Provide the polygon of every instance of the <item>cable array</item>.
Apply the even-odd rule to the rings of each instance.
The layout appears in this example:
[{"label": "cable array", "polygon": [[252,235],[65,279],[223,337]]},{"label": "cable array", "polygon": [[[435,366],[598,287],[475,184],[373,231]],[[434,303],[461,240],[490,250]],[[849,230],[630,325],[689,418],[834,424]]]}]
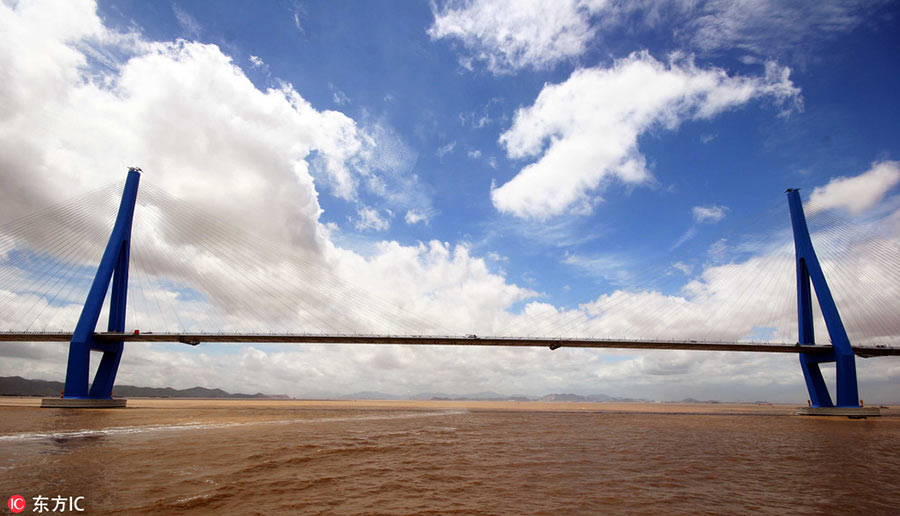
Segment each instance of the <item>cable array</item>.
[{"label": "cable array", "polygon": [[115,182],[9,223],[0,228],[0,323],[1,327],[30,331],[44,331],[60,324],[72,328],[85,298],[98,263],[113,220],[122,182]]},{"label": "cable array", "polygon": [[[385,334],[428,335],[467,334],[469,328],[446,328],[420,314],[415,300],[368,291],[344,278],[339,268],[320,251],[261,238],[194,207],[144,180],[139,193],[133,224],[126,327],[147,332]],[[567,309],[545,308],[544,313],[506,314],[507,326],[494,329],[494,335],[553,338],[668,339],[707,341],[797,342],[796,285],[793,242],[787,208],[783,200],[759,212],[734,221],[708,242],[673,250],[588,302]],[[123,182],[118,181],[0,227],[0,331],[71,331],[78,317],[116,213]],[[813,242],[852,342],[900,345],[900,311],[895,308],[900,297],[900,242],[897,223],[886,216],[863,221],[841,219],[835,212],[807,206]],[[818,305],[814,303],[819,341],[827,335]],[[678,256],[692,259],[690,266],[679,261]]]},{"label": "cable array", "polygon": [[[810,219],[810,227],[819,259],[851,342],[875,344],[897,344],[900,333],[900,312],[897,308],[897,301],[900,297],[900,237],[897,223],[889,218],[858,222],[831,211],[822,211]],[[810,206],[811,211],[818,212],[817,206]]]},{"label": "cable array", "polygon": [[[790,234],[782,230],[786,209],[781,202],[760,212],[732,222],[730,226],[719,231],[711,240],[722,246],[721,256],[712,256],[709,249],[682,250],[681,254],[698,257],[689,275],[673,267],[678,261],[671,249],[668,255],[654,256],[654,264],[628,277],[628,283],[575,308],[548,315],[538,322],[524,316],[503,330],[501,334],[516,334],[539,337],[569,337],[716,340],[720,341],[759,340],[782,342],[796,341],[793,251]],[[770,233],[778,236],[749,247],[746,228],[751,221],[759,226],[761,221],[775,221]]]}]

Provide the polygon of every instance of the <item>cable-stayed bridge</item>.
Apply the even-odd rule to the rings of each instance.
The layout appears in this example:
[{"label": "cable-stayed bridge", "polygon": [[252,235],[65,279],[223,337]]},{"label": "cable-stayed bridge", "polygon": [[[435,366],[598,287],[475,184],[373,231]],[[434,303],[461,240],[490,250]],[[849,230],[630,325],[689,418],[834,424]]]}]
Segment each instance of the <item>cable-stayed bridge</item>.
[{"label": "cable-stayed bridge", "polygon": [[[308,250],[322,244],[307,233],[287,237],[309,240],[290,249],[236,230],[228,221],[212,217],[147,184],[138,198],[139,170],[130,170],[124,188],[114,184],[0,227],[0,325],[0,341],[70,341],[65,399],[109,399],[126,342],[259,342],[335,344],[379,344],[579,348],[658,349],[757,352],[798,354],[813,407],[834,406],[818,364],[835,362],[838,407],[860,407],[854,358],[900,355],[900,322],[896,302],[900,295],[897,236],[874,225],[850,225],[829,218],[816,234],[823,260],[815,253],[798,191],[787,190],[793,245],[773,239],[755,256],[707,267],[701,276],[674,293],[656,287],[672,275],[670,270],[650,272],[646,287],[622,288],[570,310],[533,306],[516,315],[504,310],[481,321],[476,305],[466,334],[446,329],[440,308],[448,305],[366,291],[353,281],[356,271]],[[93,383],[89,385],[91,350],[103,353]],[[119,205],[114,221],[97,217],[98,207],[113,207]],[[99,319],[108,319],[107,331],[96,331]]]}]

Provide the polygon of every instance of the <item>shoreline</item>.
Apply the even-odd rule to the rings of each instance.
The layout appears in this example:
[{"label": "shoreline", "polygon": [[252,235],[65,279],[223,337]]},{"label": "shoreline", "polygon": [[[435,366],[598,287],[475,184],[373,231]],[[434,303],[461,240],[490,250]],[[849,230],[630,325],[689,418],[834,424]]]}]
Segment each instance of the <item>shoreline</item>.
[{"label": "shoreline", "polygon": [[[127,398],[128,404],[126,411],[133,409],[205,409],[228,408],[253,408],[311,410],[462,410],[474,412],[541,412],[566,413],[652,414],[693,415],[763,415],[767,416],[792,415],[802,405],[796,404],[711,403],[647,402],[575,402],[459,400],[329,400],[198,398]],[[42,397],[5,397],[0,397],[0,407],[40,407]],[[882,409],[883,417],[900,417],[900,406],[890,406]]]}]

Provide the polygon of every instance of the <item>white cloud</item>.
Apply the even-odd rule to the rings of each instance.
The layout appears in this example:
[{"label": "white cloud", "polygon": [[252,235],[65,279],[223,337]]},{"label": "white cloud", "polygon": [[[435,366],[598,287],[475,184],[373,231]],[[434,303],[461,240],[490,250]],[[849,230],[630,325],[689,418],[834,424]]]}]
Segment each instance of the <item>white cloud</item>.
[{"label": "white cloud", "polygon": [[518,216],[542,219],[591,205],[603,189],[612,181],[635,185],[649,183],[652,176],[637,145],[638,136],[656,126],[674,130],[685,120],[710,118],[728,109],[740,106],[757,97],[772,96],[780,103],[799,101],[799,91],[789,79],[790,70],[769,63],[765,77],[728,76],[722,69],[697,67],[692,59],[677,54],[670,57],[668,65],[661,63],[644,51],[616,61],[610,68],[577,69],[564,83],[546,85],[532,105],[518,110],[512,126],[500,136],[500,142],[512,159],[540,158],[522,169],[514,178],[492,191],[492,200],[498,210]]},{"label": "white cloud", "polygon": [[486,334],[510,321],[510,315],[504,310],[514,303],[537,295],[532,291],[507,283],[503,277],[490,272],[483,259],[472,257],[466,245],[452,246],[446,243],[433,241],[415,246],[403,246],[395,242],[383,242],[379,244],[377,253],[367,261],[355,253],[340,251],[339,272],[352,284],[366,285],[368,291],[374,292],[398,306],[402,306],[404,311],[419,315],[426,320],[441,323],[431,331],[450,331],[454,328],[466,328],[465,332]]},{"label": "white cloud", "polygon": [[436,152],[437,156],[442,159],[446,155],[453,152],[457,143],[454,141],[446,144],[438,148]]},{"label": "white cloud", "polygon": [[384,231],[390,228],[390,221],[381,216],[377,210],[369,207],[363,207],[358,210],[359,219],[355,221],[355,226],[357,230],[365,230]]},{"label": "white cloud", "polygon": [[434,39],[449,38],[458,39],[471,54],[461,57],[461,64],[471,70],[473,59],[485,62],[491,72],[500,73],[528,67],[539,69],[549,68],[557,62],[577,56],[584,52],[589,42],[594,38],[595,30],[590,24],[590,18],[607,2],[600,0],[561,0],[550,2],[535,0],[476,0],[464,2],[447,2],[441,9],[434,4],[433,13],[436,18],[427,33]]},{"label": "white cloud", "polygon": [[673,264],[672,263],[672,267],[686,275],[688,275],[694,270],[692,265],[681,262],[677,262]]},{"label": "white cloud", "polygon": [[693,238],[697,235],[698,231],[697,227],[695,225],[688,228],[670,248],[670,250],[674,250]]},{"label": "white cloud", "polygon": [[249,60],[250,61],[253,68],[262,68],[266,66],[265,62],[259,57],[254,55],[250,55]]},{"label": "white cloud", "polygon": [[410,225],[416,224],[422,222],[428,223],[428,217],[424,214],[412,211],[407,211],[405,215],[405,222]]},{"label": "white cloud", "polygon": [[806,209],[809,214],[813,214],[835,208],[842,208],[855,215],[862,213],[869,210],[883,199],[886,194],[900,182],[900,162],[894,161],[875,162],[869,170],[859,175],[851,177],[838,177],[831,180],[825,186],[817,187],[811,192]]},{"label": "white cloud", "polygon": [[714,205],[712,206],[696,206],[692,208],[692,212],[694,224],[688,228],[670,248],[670,250],[674,250],[695,237],[699,233],[698,224],[709,223],[715,223],[725,218],[728,208],[724,206]]},{"label": "white cloud", "polygon": [[467,156],[470,158],[475,159],[479,159],[483,153],[479,150],[475,149],[467,152]]},{"label": "white cloud", "polygon": [[692,208],[692,212],[694,220],[699,223],[703,223],[710,222],[714,223],[724,219],[729,208],[719,205],[714,205],[710,206],[696,206]]},{"label": "white cloud", "polygon": [[263,59],[259,57],[254,55],[250,55],[249,59],[250,63],[252,69],[261,71],[262,73],[266,74],[267,77],[271,77],[269,66]]}]

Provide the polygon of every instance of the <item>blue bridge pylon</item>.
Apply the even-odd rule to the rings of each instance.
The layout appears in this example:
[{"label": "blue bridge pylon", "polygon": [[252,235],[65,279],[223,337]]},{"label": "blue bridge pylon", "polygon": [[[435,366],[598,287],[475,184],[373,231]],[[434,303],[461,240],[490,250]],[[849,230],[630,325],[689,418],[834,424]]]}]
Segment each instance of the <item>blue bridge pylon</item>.
[{"label": "blue bridge pylon", "polygon": [[811,283],[814,290],[826,324],[833,351],[824,355],[800,354],[799,359],[809,393],[811,407],[834,407],[833,403],[819,366],[820,363],[835,362],[837,401],[837,407],[860,407],[855,360],[855,355],[811,241],[798,189],[787,189],[787,193],[792,223],[796,257],[797,300],[798,308],[798,341],[801,346],[815,344]]},{"label": "blue bridge pylon", "polygon": [[[134,211],[140,178],[140,168],[129,168],[123,194],[115,224],[70,342],[66,379],[63,397],[75,399],[111,399],[113,386],[123,351],[123,342],[97,341],[94,336],[104,301],[111,281],[112,285],[109,314],[108,332],[124,332],[125,323],[131,236]],[[90,353],[94,350],[103,352],[102,357],[92,384],[88,386],[89,379]]]}]

